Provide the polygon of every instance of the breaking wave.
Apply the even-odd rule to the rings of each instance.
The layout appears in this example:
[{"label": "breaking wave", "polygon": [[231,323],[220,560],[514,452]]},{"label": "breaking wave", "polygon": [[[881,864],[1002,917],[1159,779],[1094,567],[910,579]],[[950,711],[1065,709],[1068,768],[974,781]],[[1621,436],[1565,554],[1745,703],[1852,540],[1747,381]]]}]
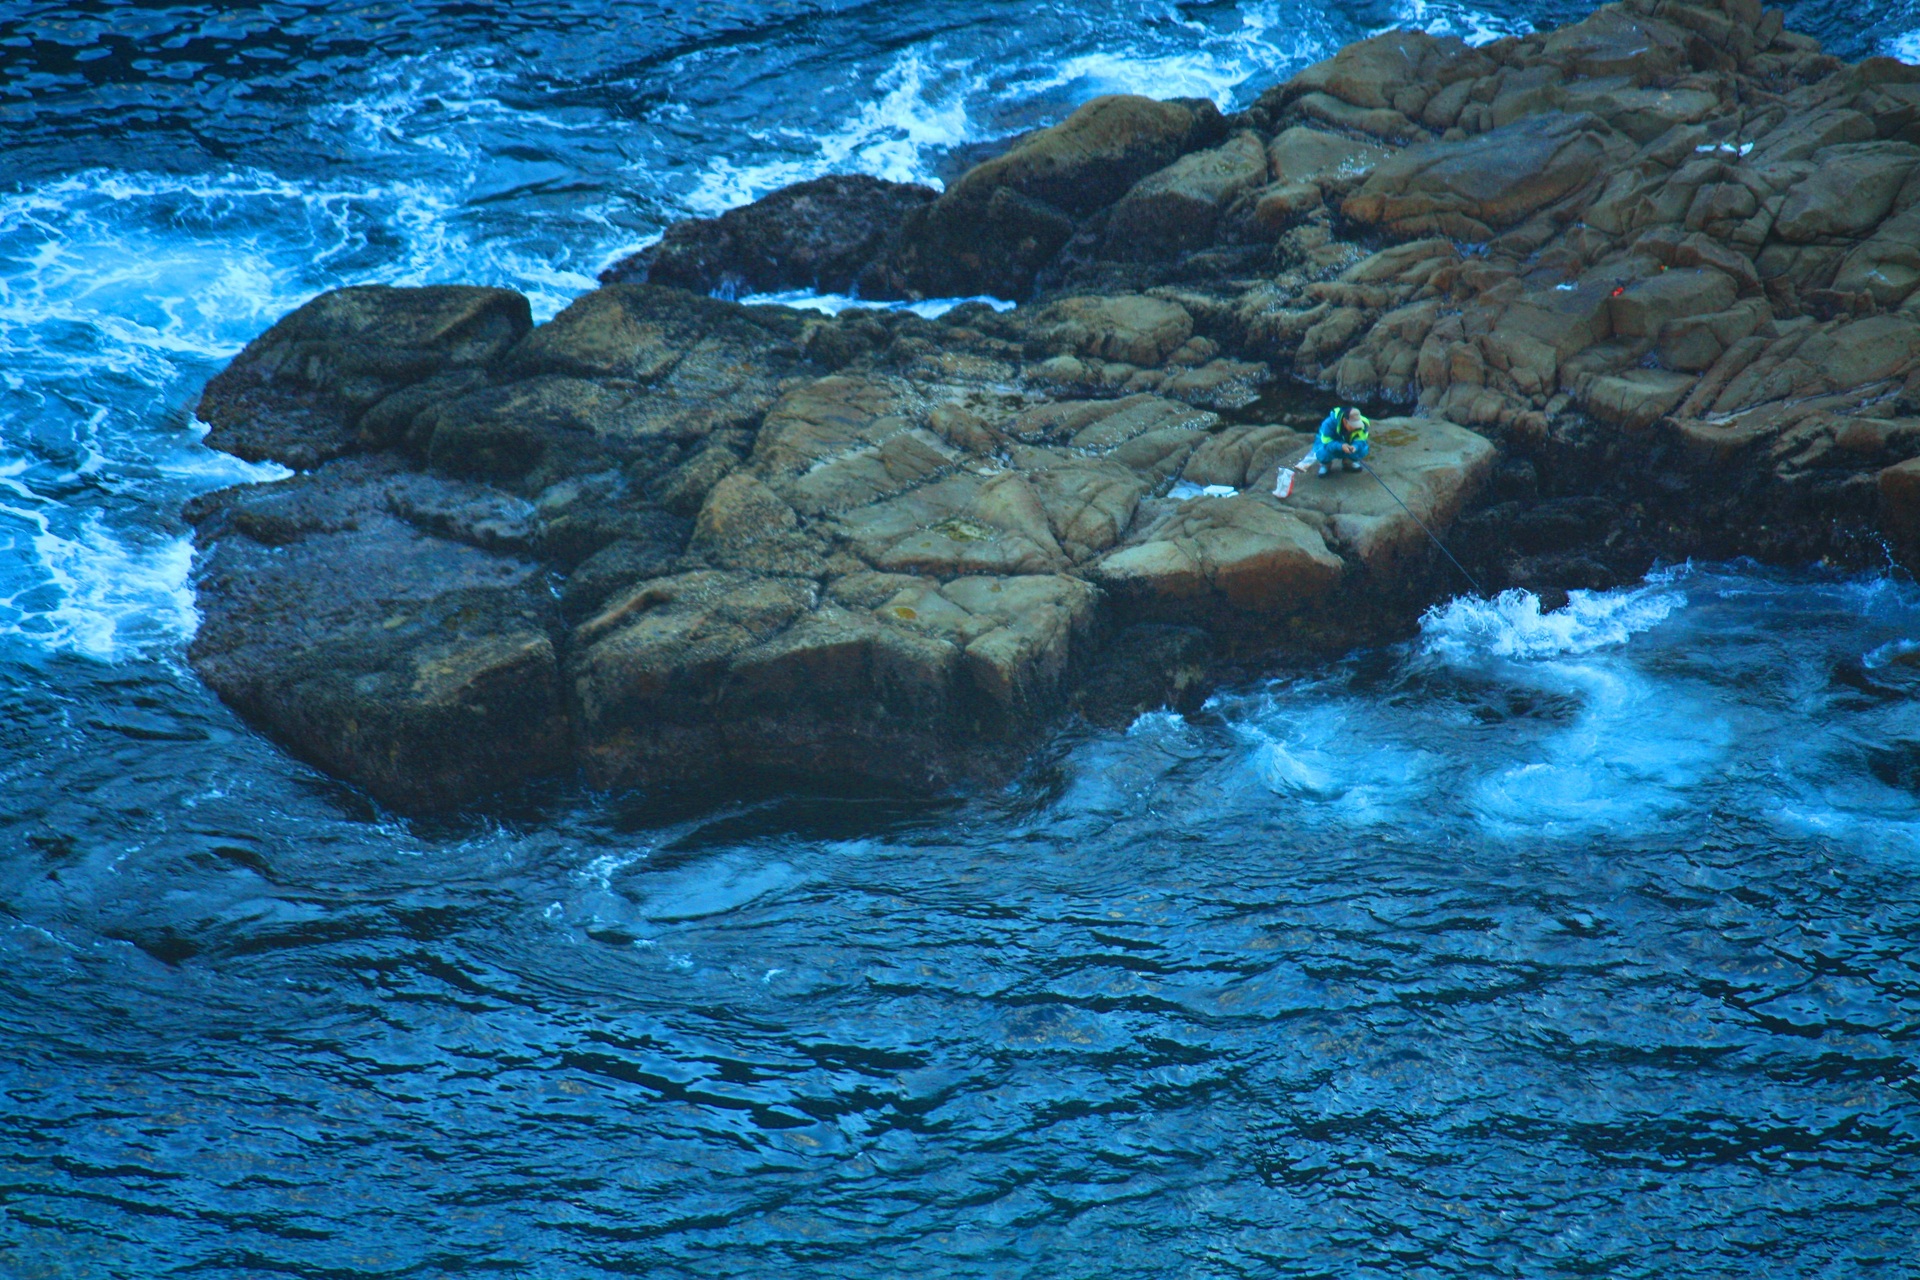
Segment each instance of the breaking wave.
[{"label": "breaking wave", "polygon": [[1505,37],[1530,35],[1536,28],[1524,15],[1503,16],[1450,0],[1398,0],[1390,27],[1412,28],[1437,36],[1455,36],[1474,46],[1484,45]]},{"label": "breaking wave", "polygon": [[1461,597],[1429,610],[1422,620],[1421,651],[1452,660],[1488,657],[1524,660],[1583,654],[1621,644],[1663,622],[1687,603],[1685,595],[1670,585],[1681,576],[1672,571],[1652,574],[1644,585],[1626,590],[1570,592],[1567,606],[1553,612],[1543,612],[1541,598],[1530,592],[1510,589],[1492,598]]},{"label": "breaking wave", "polygon": [[[892,55],[873,77],[874,93],[851,101],[842,117],[780,123],[749,130],[757,157],[714,156],[681,201],[688,211],[709,216],[786,186],[830,173],[853,172],[943,189],[947,157],[1055,121],[1089,97],[1120,93],[1210,99],[1227,111],[1248,105],[1255,94],[1338,47],[1338,36],[1324,13],[1301,5],[1242,1],[1211,21],[1197,21],[1173,6],[1119,27],[1099,9],[1078,15],[1055,11],[1017,23],[973,29],[964,45],[940,27]],[[715,55],[705,50],[687,59],[711,75]],[[1036,61],[1039,47],[1059,49],[1060,56]]]}]

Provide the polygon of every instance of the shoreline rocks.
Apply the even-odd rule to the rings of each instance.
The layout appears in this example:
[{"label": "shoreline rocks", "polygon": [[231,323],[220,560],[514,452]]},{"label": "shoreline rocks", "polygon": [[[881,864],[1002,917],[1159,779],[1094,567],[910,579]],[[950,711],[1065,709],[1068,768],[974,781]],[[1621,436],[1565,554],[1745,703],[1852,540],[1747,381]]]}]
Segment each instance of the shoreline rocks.
[{"label": "shoreline rocks", "polygon": [[[1103,97],[974,167],[941,193],[856,177],[820,178],[711,220],[681,223],[545,325],[509,290],[356,288],[322,296],[275,325],[210,384],[201,407],[215,447],[300,469],[293,479],[212,494],[190,508],[202,553],[194,665],[216,691],[289,748],[409,812],[461,805],[515,781],[579,768],[594,786],[652,785],[757,774],[935,789],[1005,771],[1063,713],[1111,721],[1195,693],[1215,663],[1330,651],[1399,634],[1456,580],[1413,518],[1442,533],[1483,583],[1556,592],[1629,580],[1659,557],[1741,555],[1860,564],[1920,550],[1920,67],[1832,60],[1747,0],[1628,0],[1566,28],[1482,46],[1396,31],[1348,47],[1228,118],[1206,103]],[[1306,475],[1283,501],[1273,483],[1332,403],[1361,403],[1376,419],[1373,477]],[[1022,301],[1012,313],[967,304],[938,319],[856,309],[831,318],[707,297],[799,287],[895,298],[992,294]]]}]

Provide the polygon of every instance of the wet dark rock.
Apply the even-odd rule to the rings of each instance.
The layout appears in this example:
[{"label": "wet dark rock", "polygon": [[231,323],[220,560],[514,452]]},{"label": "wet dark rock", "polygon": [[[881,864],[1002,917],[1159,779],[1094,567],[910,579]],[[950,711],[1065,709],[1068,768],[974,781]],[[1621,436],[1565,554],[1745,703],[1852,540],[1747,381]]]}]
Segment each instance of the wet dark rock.
[{"label": "wet dark rock", "polygon": [[301,307],[252,343],[205,389],[198,415],[211,426],[208,445],[253,461],[274,461],[300,470],[356,450],[359,421],[389,397],[441,374],[478,369],[497,358],[531,329],[526,299],[508,290],[453,286],[411,290],[366,285],[330,292]]},{"label": "wet dark rock", "polygon": [[731,297],[796,289],[846,294],[858,288],[865,273],[884,256],[908,214],[938,198],[931,188],[858,175],[832,175],[795,185],[713,219],[675,223],[659,243],[608,268],[600,277],[603,283],[646,282]]},{"label": "wet dark rock", "polygon": [[561,599],[563,613],[569,623],[576,624],[593,615],[613,595],[646,580],[665,576],[672,572],[685,546],[684,535],[677,542],[628,538],[612,541],[580,562],[567,576]]},{"label": "wet dark rock", "polygon": [[1143,623],[1118,630],[1102,651],[1099,659],[1075,693],[1074,706],[1090,722],[1109,727],[1125,727],[1141,714],[1165,708],[1186,712],[1195,711],[1209,682],[1216,653],[1213,639],[1205,629],[1189,626]]},{"label": "wet dark rock", "polygon": [[558,620],[543,568],[536,562],[433,536],[394,514],[389,495],[412,480],[386,459],[346,460],[279,483],[228,493],[197,510],[207,547],[196,586],[205,618],[189,652],[196,669],[225,700],[305,759],[363,784],[378,797],[403,809],[433,808],[568,764],[570,737],[556,663]]},{"label": "wet dark rock", "polygon": [[[1036,277],[1073,235],[1080,220],[1106,209],[1135,185],[1192,151],[1220,140],[1226,124],[1213,104],[1202,99],[1165,102],[1119,94],[1090,101],[1058,125],[1029,134],[961,175],[944,193],[857,176],[830,177],[799,184],[717,218],[675,224],[659,244],[617,264],[603,275],[604,281],[643,280],[731,296],[794,287],[858,293],[876,299],[988,295],[1016,299],[1030,296]],[[1196,176],[1183,184],[1205,186],[1217,199],[1239,179]],[[1167,224],[1175,212],[1170,205],[1158,217]]]},{"label": "wet dark rock", "polygon": [[1617,505],[1603,498],[1590,496],[1574,496],[1518,505],[1506,523],[1506,535],[1511,546],[1527,554],[1546,552],[1587,541],[1615,526],[1619,516]]}]

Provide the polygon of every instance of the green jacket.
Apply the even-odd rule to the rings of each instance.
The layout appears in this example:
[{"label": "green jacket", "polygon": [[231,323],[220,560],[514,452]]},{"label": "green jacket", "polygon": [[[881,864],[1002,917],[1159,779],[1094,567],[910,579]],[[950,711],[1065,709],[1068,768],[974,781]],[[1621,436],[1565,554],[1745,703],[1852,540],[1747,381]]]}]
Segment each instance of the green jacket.
[{"label": "green jacket", "polygon": [[1369,434],[1371,422],[1361,414],[1358,428],[1350,433],[1344,426],[1345,407],[1336,406],[1320,424],[1316,444],[1323,448],[1336,449],[1340,446],[1351,444],[1355,446],[1354,457],[1364,457],[1370,450]]}]

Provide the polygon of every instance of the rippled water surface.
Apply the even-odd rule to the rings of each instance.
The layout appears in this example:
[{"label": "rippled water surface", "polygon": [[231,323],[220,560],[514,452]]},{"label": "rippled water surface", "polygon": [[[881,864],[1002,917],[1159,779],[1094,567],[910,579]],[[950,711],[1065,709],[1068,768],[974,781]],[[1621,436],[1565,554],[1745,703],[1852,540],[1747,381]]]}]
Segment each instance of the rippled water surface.
[{"label": "rippled water surface", "polygon": [[[251,336],[320,289],[360,281],[508,283],[548,316],[666,222],[833,169],[939,182],[975,149],[1110,90],[1209,95],[1231,107],[1343,42],[1398,21],[1483,39],[1580,15],[1584,4],[1016,3],[546,4],[0,5],[0,1190],[0,1276],[772,1276],[1901,1276],[1919,1267],[1920,593],[1911,583],[1734,566],[1683,567],[1544,617],[1527,597],[1443,607],[1409,643],[1225,691],[1196,716],[1149,715],[1123,734],[1070,729],[1007,791],[924,803],[812,795],[652,798],[550,786],[460,822],[405,824],[283,755],[235,720],[184,668],[192,555],[175,511],[193,493],[273,473],[207,452],[188,412],[201,384]],[[1920,57],[1920,11],[1901,5],[1800,4],[1790,12],[1839,51]]]}]

